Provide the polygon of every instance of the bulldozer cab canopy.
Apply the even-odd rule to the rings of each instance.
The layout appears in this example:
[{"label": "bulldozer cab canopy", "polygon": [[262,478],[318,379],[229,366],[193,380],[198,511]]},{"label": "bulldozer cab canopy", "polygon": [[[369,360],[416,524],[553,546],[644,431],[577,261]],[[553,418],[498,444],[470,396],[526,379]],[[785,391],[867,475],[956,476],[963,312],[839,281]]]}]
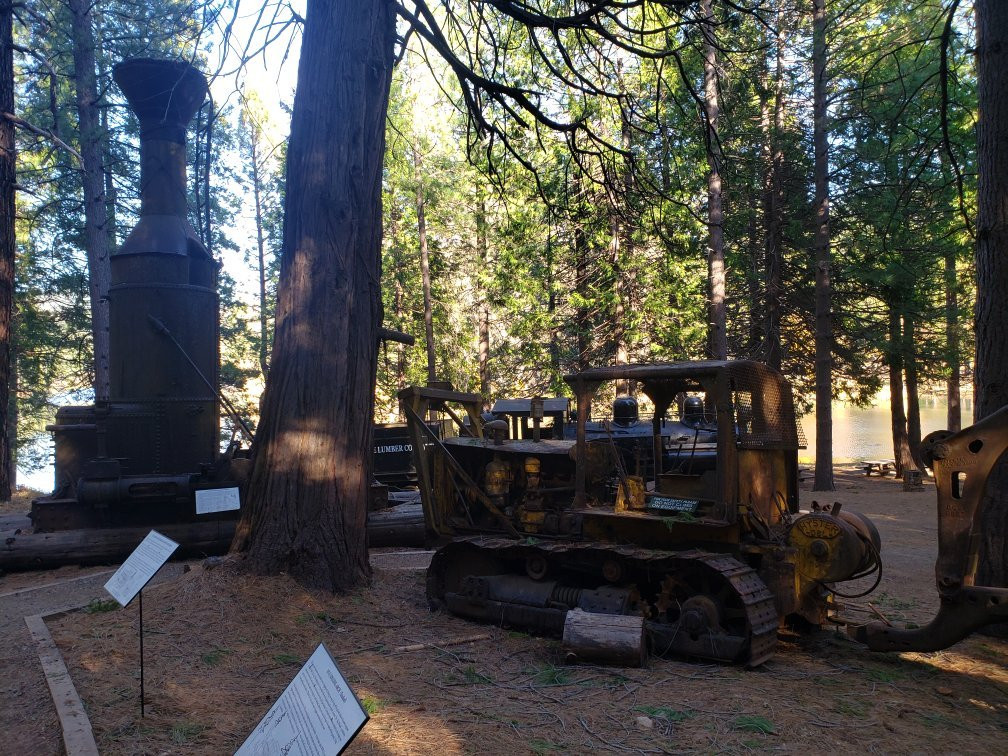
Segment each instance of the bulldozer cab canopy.
[{"label": "bulldozer cab canopy", "polygon": [[[769,514],[776,506],[777,491],[789,510],[797,511],[797,453],[800,443],[790,386],[780,373],[756,361],[703,361],[611,366],[587,370],[564,377],[577,398],[576,501],[586,502],[587,425],[593,397],[603,384],[618,381],[632,381],[654,404],[653,429],[653,487],[673,491],[675,486],[692,492],[689,498],[713,500],[715,517],[726,523],[735,522],[735,502],[761,501],[758,508]],[[662,469],[663,459],[662,420],[673,406],[698,393],[703,395],[705,423],[716,425],[715,469],[707,474],[702,486],[696,486],[689,476],[668,476]]]},{"label": "bulldozer cab canopy", "polygon": [[703,361],[623,365],[594,368],[564,376],[577,398],[579,419],[590,415],[590,402],[601,385],[615,381],[632,381],[655,404],[655,417],[660,418],[684,393],[703,392],[716,416],[719,433],[734,436],[738,446],[744,448],[798,449],[801,444],[790,386],[780,373],[759,362],[749,360]]}]

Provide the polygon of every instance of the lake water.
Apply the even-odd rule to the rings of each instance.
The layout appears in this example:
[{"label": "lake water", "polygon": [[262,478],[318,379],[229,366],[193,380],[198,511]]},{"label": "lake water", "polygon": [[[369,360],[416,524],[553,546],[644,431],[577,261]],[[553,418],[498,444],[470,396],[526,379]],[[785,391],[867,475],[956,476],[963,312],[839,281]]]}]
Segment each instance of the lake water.
[{"label": "lake water", "polygon": [[[863,460],[885,460],[893,458],[891,424],[888,394],[880,394],[871,407],[863,408],[840,402],[833,402],[833,457],[835,462],[844,463]],[[921,414],[922,436],[936,430],[947,429],[947,404],[945,396],[928,395],[921,397]],[[799,451],[799,461],[803,464],[813,464],[815,453],[815,416],[811,413],[800,419],[807,442],[807,448]],[[972,388],[960,395],[964,427],[972,423]]]}]

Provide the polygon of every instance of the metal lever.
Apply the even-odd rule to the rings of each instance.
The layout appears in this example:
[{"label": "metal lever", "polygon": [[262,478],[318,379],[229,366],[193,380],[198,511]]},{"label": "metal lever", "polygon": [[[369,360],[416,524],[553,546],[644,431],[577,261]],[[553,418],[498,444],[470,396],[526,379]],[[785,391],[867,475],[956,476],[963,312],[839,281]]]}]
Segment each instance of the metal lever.
[{"label": "metal lever", "polygon": [[251,443],[254,439],[254,435],[231,402],[209,381],[179,342],[175,338],[164,323],[149,313],[148,320],[154,330],[172,342],[200,378],[208,387],[246,434]]}]

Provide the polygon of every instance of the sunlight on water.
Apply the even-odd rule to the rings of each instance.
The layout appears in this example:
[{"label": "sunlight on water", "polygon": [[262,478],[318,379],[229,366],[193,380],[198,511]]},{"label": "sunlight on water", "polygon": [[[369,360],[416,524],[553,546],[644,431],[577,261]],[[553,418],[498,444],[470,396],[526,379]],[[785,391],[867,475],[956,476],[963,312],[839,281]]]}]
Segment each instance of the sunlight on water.
[{"label": "sunlight on water", "polygon": [[[893,458],[890,412],[887,395],[879,395],[872,407],[862,408],[841,402],[833,402],[833,461],[846,463],[864,460],[885,460]],[[922,436],[947,427],[946,400],[944,395],[928,395],[921,398],[921,414]],[[814,464],[815,448],[815,416],[811,413],[801,418],[801,424],[808,443],[806,449],[799,451],[799,461],[803,464]],[[962,394],[963,426],[969,425],[972,421],[972,388]]]}]

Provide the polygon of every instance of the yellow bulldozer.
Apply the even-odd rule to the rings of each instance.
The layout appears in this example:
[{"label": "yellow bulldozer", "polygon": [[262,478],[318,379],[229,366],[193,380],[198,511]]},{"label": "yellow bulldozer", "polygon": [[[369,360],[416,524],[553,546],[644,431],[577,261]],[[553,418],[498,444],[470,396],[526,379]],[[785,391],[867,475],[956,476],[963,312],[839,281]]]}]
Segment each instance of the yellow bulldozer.
[{"label": "yellow bulldozer", "polygon": [[[668,653],[757,666],[772,656],[781,622],[819,626],[829,617],[837,584],[881,574],[881,543],[869,518],[835,505],[799,511],[797,457],[800,440],[790,385],[779,373],[758,362],[740,360],[628,365],[585,370],[565,377],[576,399],[576,424],[549,423],[539,399],[529,401],[527,437],[510,438],[514,424],[482,412],[482,397],[444,387],[408,387],[398,396],[410,430],[428,538],[438,546],[426,578],[430,605],[469,619],[560,636],[574,609],[588,617],[636,617],[651,653]],[[988,473],[1008,443],[1008,408],[965,430],[932,434],[924,441],[924,454],[934,471],[939,503],[938,616],[925,628],[902,631],[879,623],[848,628],[853,637],[875,650],[928,650],[947,647],[982,625],[1008,617],[1008,589],[975,586],[978,513]],[[650,420],[638,417],[636,400],[616,399],[611,420],[592,420],[592,404],[613,385],[631,385],[652,411]],[[427,419],[437,415],[453,426],[450,432],[436,433]]]}]

